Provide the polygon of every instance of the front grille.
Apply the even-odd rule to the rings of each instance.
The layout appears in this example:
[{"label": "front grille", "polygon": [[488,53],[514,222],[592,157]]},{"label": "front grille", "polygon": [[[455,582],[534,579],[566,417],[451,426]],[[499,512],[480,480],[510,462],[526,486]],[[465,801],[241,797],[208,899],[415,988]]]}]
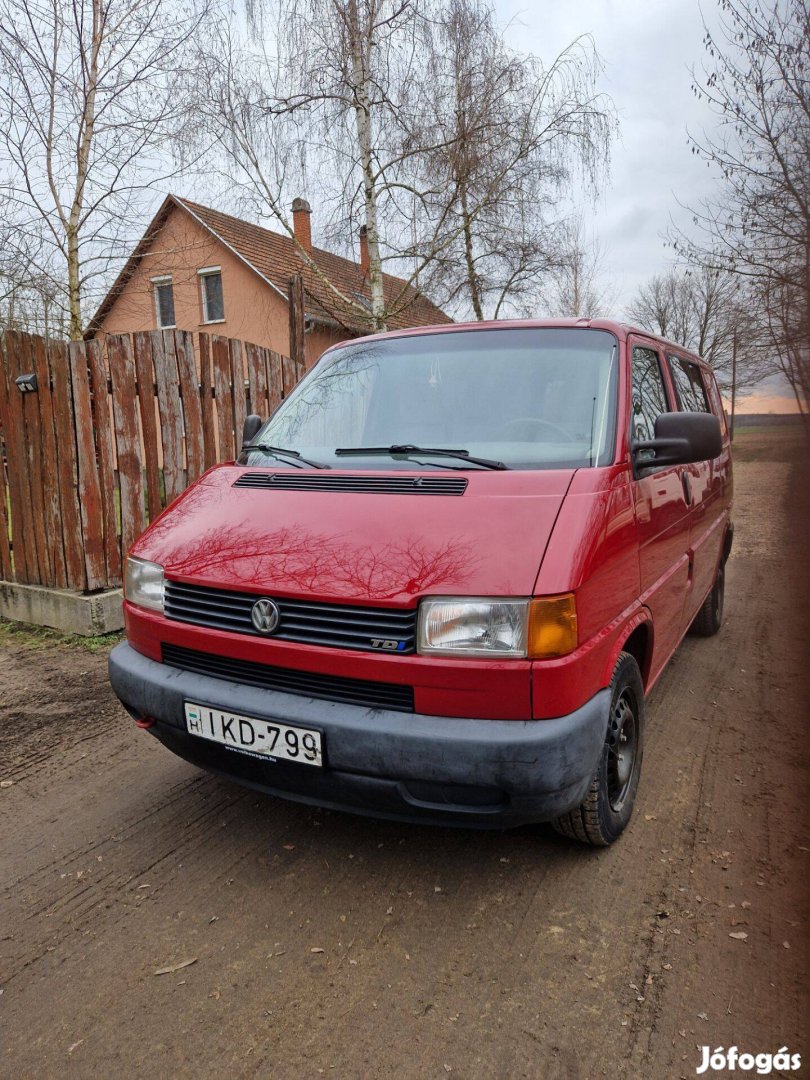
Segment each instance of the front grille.
[{"label": "front grille", "polygon": [[283,668],[221,656],[164,643],[162,647],[162,660],[166,664],[179,669],[255,687],[319,699],[406,712],[414,712],[413,688],[409,686],[334,676]]},{"label": "front grille", "polygon": [[[283,599],[274,599],[281,617],[272,638],[301,643],[366,651],[384,650],[405,655],[415,651],[417,609],[401,610],[386,608],[372,608]],[[164,610],[167,618],[215,629],[257,635],[251,619],[252,607],[262,595],[223,590],[173,581],[165,581]],[[373,645],[372,641],[385,642],[385,646]]]},{"label": "front grille", "polygon": [[287,472],[283,473],[245,472],[234,482],[233,487],[267,490],[318,491],[395,494],[460,496],[465,492],[468,482],[465,478],[412,476],[395,477],[391,476],[324,475],[320,470],[306,473]]}]

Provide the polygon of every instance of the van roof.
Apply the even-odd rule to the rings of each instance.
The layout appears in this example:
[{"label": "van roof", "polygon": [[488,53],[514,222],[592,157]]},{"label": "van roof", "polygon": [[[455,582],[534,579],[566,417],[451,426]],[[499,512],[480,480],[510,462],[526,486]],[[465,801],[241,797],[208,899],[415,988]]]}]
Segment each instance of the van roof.
[{"label": "van roof", "polygon": [[[637,335],[669,348],[674,349],[708,369],[708,363],[687,347],[653,332],[616,320],[600,318],[543,318],[536,319],[477,321],[414,327],[353,339],[353,343],[364,341],[469,331],[523,328],[568,328],[605,330],[613,333],[619,340],[624,341],[631,335]],[[342,346],[335,345],[328,352]]]}]

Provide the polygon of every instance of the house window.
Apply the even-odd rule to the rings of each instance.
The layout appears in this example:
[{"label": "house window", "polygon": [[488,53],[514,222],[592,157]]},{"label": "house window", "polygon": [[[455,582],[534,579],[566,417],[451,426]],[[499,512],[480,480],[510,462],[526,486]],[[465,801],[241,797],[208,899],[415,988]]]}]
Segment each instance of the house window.
[{"label": "house window", "polygon": [[161,328],[175,328],[176,324],[172,278],[170,277],[152,278],[157,326]]},{"label": "house window", "polygon": [[210,267],[198,271],[200,280],[203,322],[208,323],[224,321],[224,304],[221,271],[219,267]]}]

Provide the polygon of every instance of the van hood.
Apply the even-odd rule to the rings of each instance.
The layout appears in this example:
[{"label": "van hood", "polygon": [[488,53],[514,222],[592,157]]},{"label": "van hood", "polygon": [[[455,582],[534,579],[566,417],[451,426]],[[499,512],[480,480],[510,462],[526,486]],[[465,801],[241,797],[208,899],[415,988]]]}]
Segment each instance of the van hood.
[{"label": "van hood", "polygon": [[[163,565],[167,577],[226,589],[363,604],[372,603],[411,606],[422,595],[530,596],[552,529],[575,470],[492,472],[464,472],[468,484],[462,495],[391,494],[377,489],[355,492],[324,490],[280,490],[234,487],[235,480],[250,470],[230,464],[213,468],[173,503],[149,528],[132,548],[132,554]],[[332,472],[326,477],[424,477],[424,472]],[[437,470],[429,476],[460,478],[461,472]]]}]

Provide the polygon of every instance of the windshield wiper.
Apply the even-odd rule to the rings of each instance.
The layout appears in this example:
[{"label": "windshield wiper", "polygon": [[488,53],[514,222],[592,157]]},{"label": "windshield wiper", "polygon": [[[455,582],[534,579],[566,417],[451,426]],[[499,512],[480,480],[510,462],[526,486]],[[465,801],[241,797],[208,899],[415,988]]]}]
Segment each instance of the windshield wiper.
[{"label": "windshield wiper", "polygon": [[264,444],[247,444],[242,447],[242,451],[260,451],[277,458],[281,460],[285,458],[291,458],[296,459],[290,464],[295,464],[299,467],[309,466],[318,469],[327,469],[331,467],[327,464],[313,461],[303,457],[298,451]]},{"label": "windshield wiper", "polygon": [[509,468],[504,462],[473,456],[467,450],[459,449],[423,447],[411,444],[394,445],[384,447],[379,446],[363,447],[337,448],[334,452],[336,456],[364,456],[368,455],[411,456],[419,454],[434,456],[442,456],[462,459],[471,464],[491,469],[504,470]]}]

